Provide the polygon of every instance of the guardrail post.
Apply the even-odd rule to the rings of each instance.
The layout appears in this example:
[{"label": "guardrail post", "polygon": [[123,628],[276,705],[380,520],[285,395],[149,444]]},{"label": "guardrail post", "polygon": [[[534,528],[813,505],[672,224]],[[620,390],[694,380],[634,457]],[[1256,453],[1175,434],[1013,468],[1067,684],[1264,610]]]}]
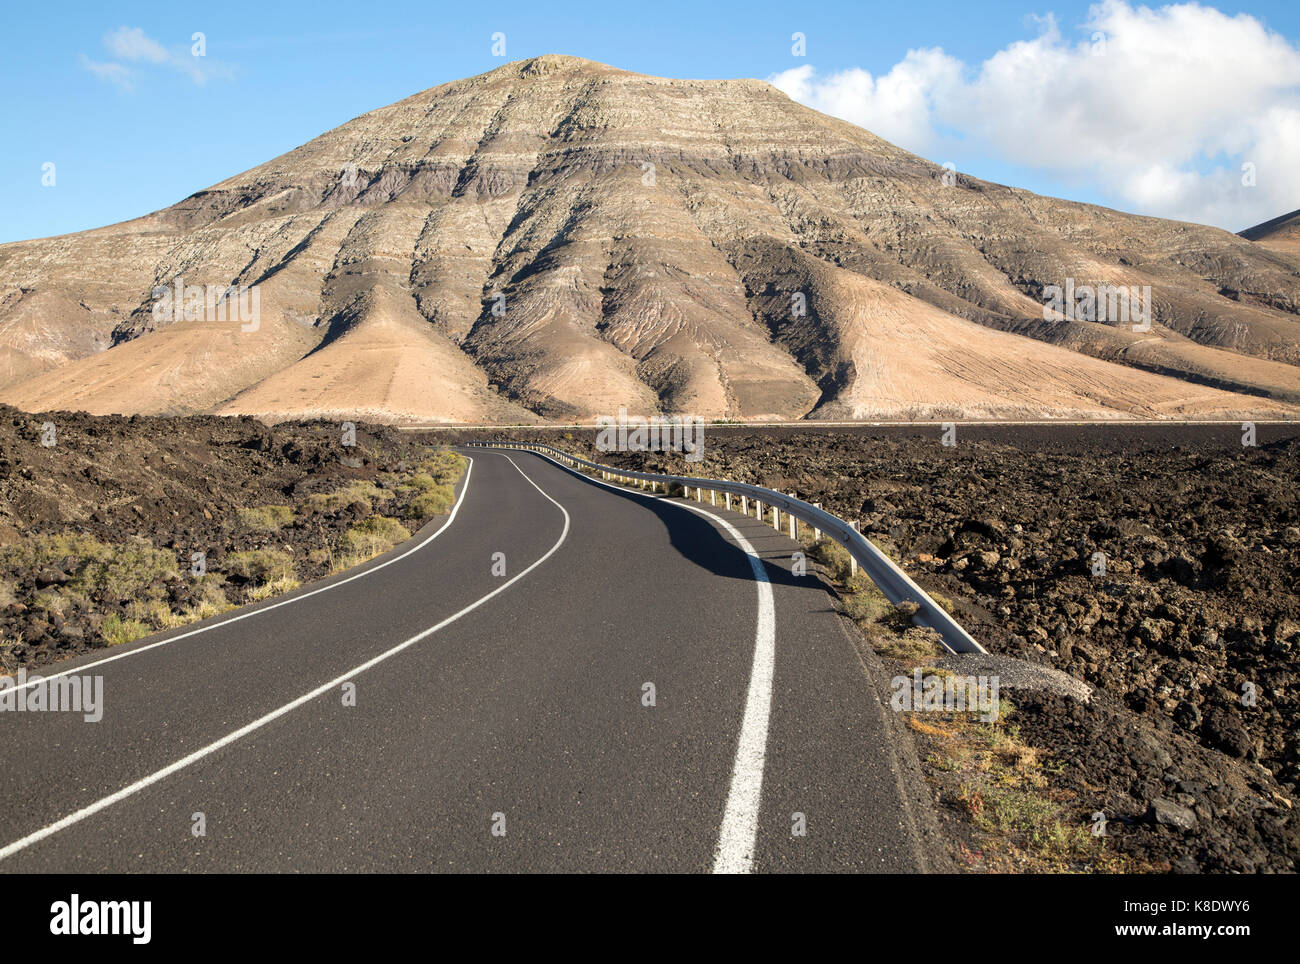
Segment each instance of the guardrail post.
[{"label": "guardrail post", "polygon": [[716,499],[716,494],[717,496],[716,490],[710,490],[711,500],[711,505],[716,507],[717,502]]},{"label": "guardrail post", "polygon": [[731,510],[731,493],[724,493],[724,497],[725,507],[728,511]]},{"label": "guardrail post", "polygon": [[697,502],[702,503],[702,487],[697,486],[696,498]]},{"label": "guardrail post", "polygon": [[772,525],[775,530],[780,531],[780,522],[779,509],[775,504],[772,508]]},{"label": "guardrail post", "polygon": [[793,514],[789,515],[790,529],[790,537],[797,541],[798,537],[797,528],[798,523],[796,518]]},{"label": "guardrail post", "polygon": [[741,513],[747,516],[748,514],[748,497],[742,494],[741,499]]},{"label": "guardrail post", "polygon": [[764,514],[762,501],[755,498],[755,509],[757,518],[761,523]]},{"label": "guardrail post", "polygon": [[[855,576],[857,569],[857,561],[850,551],[851,576]],[[850,527],[854,532],[858,532],[858,520],[854,520],[849,523]]]}]

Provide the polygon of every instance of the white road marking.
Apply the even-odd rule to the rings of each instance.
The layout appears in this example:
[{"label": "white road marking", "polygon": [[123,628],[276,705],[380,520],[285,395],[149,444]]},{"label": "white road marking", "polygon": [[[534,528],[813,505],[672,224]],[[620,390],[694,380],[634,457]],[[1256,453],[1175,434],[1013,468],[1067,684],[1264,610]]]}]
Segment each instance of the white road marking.
[{"label": "white road marking", "polygon": [[621,492],[680,507],[713,520],[729,532],[747,556],[757,585],[758,607],[754,653],[749,684],[727,800],[715,853],[713,873],[748,873],[752,871],[756,845],[774,676],[775,648],[775,619],[773,591],[763,562],[751,543],[728,520],[689,503],[677,502],[609,483],[577,471],[542,453],[533,452],[561,468],[584,479]]},{"label": "white road marking", "polygon": [[48,674],[42,674],[20,686],[15,685],[0,691],[0,695],[35,685],[43,681],[75,673],[80,674],[86,670],[135,655],[267,612],[336,588],[380,570],[403,559],[426,546],[440,535],[452,524],[467,493],[473,466],[473,458],[464,456],[469,461],[461,492],[444,524],[420,542],[403,553],[332,583],[255,609],[251,609],[198,628],[98,660]]},{"label": "white road marking", "polygon": [[746,553],[755,578],[758,594],[758,612],[751,674],[726,806],[715,852],[713,873],[749,873],[752,869],[756,845],[774,676],[775,650],[775,618],[773,592],[764,564],[754,548],[737,529],[724,519],[707,511],[687,505],[683,507],[716,521],[727,530]]},{"label": "white road marking", "polygon": [[564,526],[558,540],[545,554],[519,573],[483,597],[433,626],[288,703],[157,771],[103,798],[0,849],[0,861],[40,841],[74,825],[207,757],[320,696],[332,691],[373,667],[434,634],[468,614],[504,591],[540,565],[558,550],[567,538],[570,527],[570,517],[564,507],[543,490],[508,456],[504,456],[528,482],[559,509],[564,517]]}]

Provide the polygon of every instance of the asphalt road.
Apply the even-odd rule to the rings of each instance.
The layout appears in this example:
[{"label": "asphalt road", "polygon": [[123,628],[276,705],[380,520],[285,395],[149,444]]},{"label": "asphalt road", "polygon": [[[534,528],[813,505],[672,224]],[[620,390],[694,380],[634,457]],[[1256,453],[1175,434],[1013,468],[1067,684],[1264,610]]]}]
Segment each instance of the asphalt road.
[{"label": "asphalt road", "polygon": [[816,578],[791,575],[793,541],[754,520],[706,506],[719,520],[669,500],[614,489],[528,453],[469,449],[473,464],[453,514],[367,566],[248,609],[50,668],[69,675],[103,675],[105,714],[97,724],[67,712],[0,712],[0,872],[387,871],[916,871],[930,868],[912,787],[897,760],[892,723],[826,590]]}]

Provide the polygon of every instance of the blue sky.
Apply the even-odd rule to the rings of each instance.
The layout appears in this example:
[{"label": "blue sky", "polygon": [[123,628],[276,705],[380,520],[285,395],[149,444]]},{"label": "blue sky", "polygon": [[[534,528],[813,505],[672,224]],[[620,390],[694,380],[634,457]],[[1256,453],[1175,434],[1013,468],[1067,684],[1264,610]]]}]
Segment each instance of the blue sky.
[{"label": "blue sky", "polygon": [[[797,99],[864,125],[912,150],[976,176],[1069,198],[1238,229],[1300,205],[1300,123],[1300,5],[1290,2],[1140,8],[1112,0],[1104,7],[1057,0],[1006,2],[687,3],[635,2],[290,4],[64,3],[6,5],[7,57],[0,62],[6,148],[0,154],[0,242],[87,229],[147,213],[290,149],[352,117],[447,81],[492,69],[504,62],[491,53],[492,33],[505,32],[508,61],[548,52],[574,54],[628,69],[672,77],[757,77],[772,80]],[[194,32],[205,34],[205,57],[190,56]],[[806,36],[806,57],[792,55],[791,34]],[[1110,41],[1103,59],[1093,59],[1098,33]],[[45,163],[54,163],[54,186],[41,184]],[[1239,184],[1244,164],[1252,164],[1252,184]]]}]

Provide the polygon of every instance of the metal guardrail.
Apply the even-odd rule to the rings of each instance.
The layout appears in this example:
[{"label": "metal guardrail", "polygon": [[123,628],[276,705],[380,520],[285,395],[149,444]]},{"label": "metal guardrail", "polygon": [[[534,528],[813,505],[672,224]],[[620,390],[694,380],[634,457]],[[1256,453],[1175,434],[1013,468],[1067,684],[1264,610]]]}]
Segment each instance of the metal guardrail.
[{"label": "metal guardrail", "polygon": [[[607,479],[651,483],[654,487],[676,485],[696,490],[697,501],[702,501],[704,492],[740,497],[744,509],[750,501],[758,503],[760,518],[764,507],[773,509],[775,525],[779,528],[780,513],[814,528],[845,548],[856,565],[860,565],[890,603],[912,602],[920,606],[912,621],[918,625],[934,629],[940,636],[945,647],[955,653],[986,653],[985,649],[895,563],[847,522],[819,507],[768,488],[729,481],[637,472],[591,462],[541,443],[475,442],[464,443],[478,447],[515,449],[535,452],[576,470],[584,468],[603,474]],[[716,494],[710,500],[716,505]]]}]

